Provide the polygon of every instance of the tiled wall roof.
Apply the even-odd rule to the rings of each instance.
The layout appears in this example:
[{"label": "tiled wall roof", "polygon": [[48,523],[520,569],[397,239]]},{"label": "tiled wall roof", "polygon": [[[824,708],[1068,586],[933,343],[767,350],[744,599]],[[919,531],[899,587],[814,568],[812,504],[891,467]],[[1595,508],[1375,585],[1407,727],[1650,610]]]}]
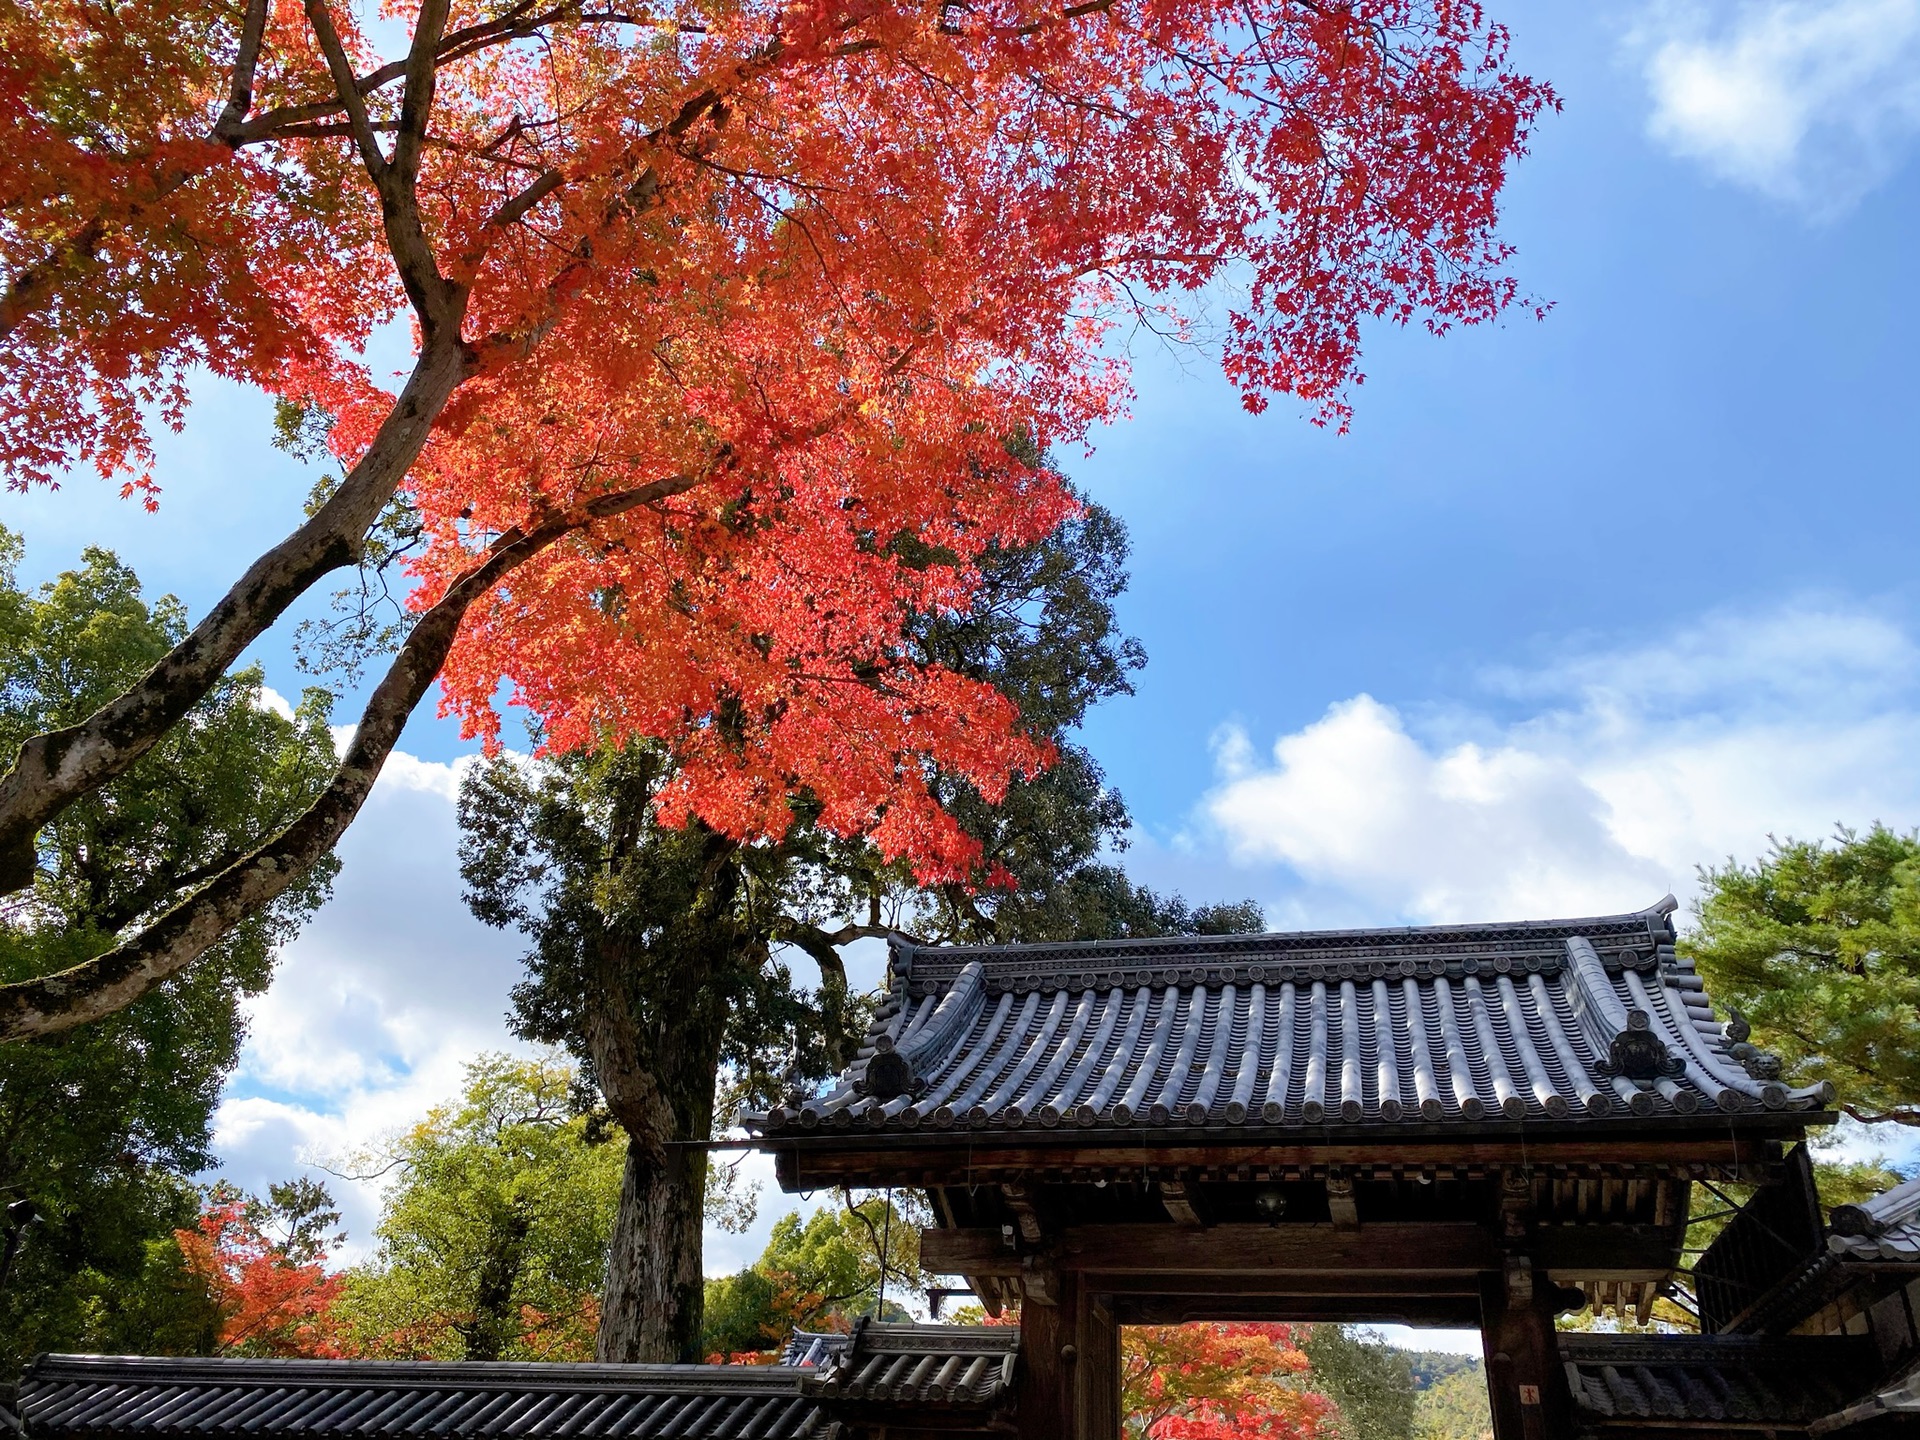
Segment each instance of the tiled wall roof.
[{"label": "tiled wall roof", "polygon": [[1832,1254],[1851,1259],[1920,1262],[1920,1179],[1914,1179],[1855,1205],[1837,1206],[1832,1213],[1828,1247]]},{"label": "tiled wall roof", "polygon": [[803,1393],[825,1401],[866,1402],[928,1408],[993,1409],[1010,1399],[1019,1330],[1011,1326],[857,1326],[848,1343],[824,1350],[816,1369],[800,1378]]},{"label": "tiled wall roof", "polygon": [[1872,1375],[1871,1345],[1851,1338],[1807,1337],[1762,1341],[1741,1337],[1669,1335],[1652,1336],[1566,1335],[1559,1340],[1577,1412],[1587,1427],[1606,1430],[1606,1422],[1709,1422],[1800,1429],[1847,1406],[1861,1395]]},{"label": "tiled wall roof", "polygon": [[800,1393],[799,1372],[779,1367],[653,1366],[314,1360],[247,1360],[53,1355],[37,1358],[20,1382],[19,1414],[29,1437],[210,1437],[353,1437],[357,1440],[396,1440],[400,1437],[545,1437],[565,1434],[587,1440],[673,1436],[680,1440],[807,1440],[821,1431],[818,1406]]},{"label": "tiled wall roof", "polygon": [[153,1440],[391,1440],[451,1437],[466,1440],[809,1440],[828,1435],[839,1415],[888,1405],[953,1412],[969,1425],[1010,1404],[1017,1328],[860,1323],[851,1335],[796,1335],[778,1366],[688,1366],[70,1356],[41,1356],[27,1370],[18,1389],[17,1427],[33,1437],[148,1437]]}]

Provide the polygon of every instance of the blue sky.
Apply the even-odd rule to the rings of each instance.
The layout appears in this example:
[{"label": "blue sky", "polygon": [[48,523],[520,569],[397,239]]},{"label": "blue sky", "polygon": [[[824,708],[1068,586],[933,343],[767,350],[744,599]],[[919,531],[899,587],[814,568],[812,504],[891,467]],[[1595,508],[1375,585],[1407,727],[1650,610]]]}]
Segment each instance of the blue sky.
[{"label": "blue sky", "polygon": [[[1137,819],[1130,863],[1142,877],[1200,899],[1255,895],[1276,928],[1638,909],[1670,887],[1686,898],[1696,863],[1759,853],[1769,832],[1815,834],[1838,822],[1920,824],[1920,507],[1914,239],[1920,232],[1920,0],[1780,0],[1664,5],[1490,5],[1513,29],[1520,63],[1557,86],[1566,110],[1544,122],[1507,196],[1518,275],[1553,311],[1443,338],[1388,330],[1371,335],[1351,434],[1318,431],[1286,404],[1250,418],[1206,358],[1138,346],[1135,416],[1068,468],[1133,529],[1133,583],[1119,610],[1152,657],[1136,695],[1097,712],[1087,735]],[[450,727],[424,716],[348,842],[336,900],[286,957],[222,1116],[221,1144],[238,1179],[257,1184],[366,1139],[452,1092],[463,1059],[506,1041],[500,1021],[515,948],[467,919],[457,900],[450,798],[461,747]],[[54,495],[0,497],[0,516],[28,536],[30,575],[52,574],[89,540],[115,545],[149,582],[201,608],[295,517],[309,477],[267,446],[266,409],[257,399],[207,384],[185,434],[164,446],[162,513],[148,517],[82,476]],[[260,648],[272,684],[290,695],[302,684],[279,634]],[[712,1237],[714,1269],[751,1257],[758,1240]],[[350,1220],[366,1235],[373,1197],[354,1194]]]}]

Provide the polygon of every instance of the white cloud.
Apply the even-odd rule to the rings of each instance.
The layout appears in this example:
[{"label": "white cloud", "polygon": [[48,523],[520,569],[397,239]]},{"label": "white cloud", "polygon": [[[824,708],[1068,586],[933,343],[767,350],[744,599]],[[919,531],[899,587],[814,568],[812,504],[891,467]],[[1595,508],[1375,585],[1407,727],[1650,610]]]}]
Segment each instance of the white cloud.
[{"label": "white cloud", "polygon": [[1744,0],[1734,4],[1649,5],[1629,44],[1641,60],[1654,107],[1648,125],[1653,137],[1681,156],[1699,161],[1722,177],[1827,217],[1850,206],[1895,168],[1920,129],[1920,0]]},{"label": "white cloud", "polygon": [[281,693],[269,686],[262,685],[259,694],[260,704],[267,710],[290,722],[295,718],[295,707]]},{"label": "white cloud", "polygon": [[[487,1050],[526,1051],[505,1027],[511,988],[520,977],[521,936],[491,930],[472,919],[460,897],[454,800],[472,756],[441,764],[397,751],[390,757],[362,814],[339,847],[343,866],[333,897],[281,957],[272,986],[251,1005],[249,1041],[215,1118],[215,1147],[225,1176],[250,1191],[301,1172],[325,1180],[340,1203],[353,1241],[342,1258],[354,1261],[369,1251],[383,1182],[342,1181],[319,1168],[423,1117],[430,1108],[458,1094],[465,1064]],[[759,1221],[745,1237],[709,1230],[706,1265],[712,1274],[736,1270],[759,1256],[774,1220],[802,1202],[779,1192],[768,1158],[752,1156],[743,1177],[762,1186]],[[884,945],[857,945],[848,965],[855,983],[873,984],[884,961]]]},{"label": "white cloud", "polygon": [[1687,898],[1697,863],[1757,855],[1771,834],[1821,835],[1837,822],[1914,824],[1920,812],[1920,675],[1912,639],[1872,612],[1802,604],[1758,617],[1715,616],[1648,647],[1574,653],[1538,670],[1488,676],[1491,699],[1534,701],[1532,712],[1498,720],[1485,709],[1434,710],[1420,723],[1365,694],[1332,705],[1319,720],[1278,740],[1262,762],[1244,732],[1229,728],[1215,741],[1220,780],[1200,806],[1204,827],[1239,865],[1282,868],[1306,885],[1312,907],[1348,920],[1433,922],[1612,912],[1649,904],[1668,888]]},{"label": "white cloud", "polygon": [[[225,1175],[251,1189],[311,1167],[308,1162],[358,1149],[458,1092],[463,1064],[485,1050],[520,1049],[504,1025],[509,991],[518,976],[519,937],[490,930],[471,918],[460,898],[453,802],[463,761],[449,766],[396,752],[340,848],[343,867],[332,899],[281,956],[272,986],[251,1005],[249,1041],[216,1118],[216,1145]],[[357,1243],[369,1238],[378,1207],[378,1187],[330,1181]]]}]

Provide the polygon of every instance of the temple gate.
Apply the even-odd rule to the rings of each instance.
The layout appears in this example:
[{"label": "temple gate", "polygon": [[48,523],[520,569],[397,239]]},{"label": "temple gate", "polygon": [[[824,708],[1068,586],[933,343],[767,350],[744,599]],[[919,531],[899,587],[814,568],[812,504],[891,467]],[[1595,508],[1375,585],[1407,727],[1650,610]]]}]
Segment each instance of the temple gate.
[{"label": "temple gate", "polygon": [[1832,1117],[1830,1086],[1790,1089],[1737,1023],[1716,1019],[1699,978],[1674,948],[1671,896],[1646,912],[1571,921],[994,947],[891,947],[888,998],[856,1062],[834,1090],[750,1117],[785,1189],[910,1186],[927,1190],[939,1222],[920,1237],[924,1266],[963,1277],[991,1313],[1020,1303],[1017,1431],[1036,1440],[1112,1440],[1119,1432],[1119,1326],[1207,1319],[1391,1321],[1481,1329],[1497,1440],[1572,1436],[1579,1364],[1562,1353],[1553,1317],[1587,1305],[1645,1320],[1657,1295],[1701,1305],[1677,1286],[1694,1187],[1758,1184],[1769,1201],[1793,1183],[1786,1148]]}]

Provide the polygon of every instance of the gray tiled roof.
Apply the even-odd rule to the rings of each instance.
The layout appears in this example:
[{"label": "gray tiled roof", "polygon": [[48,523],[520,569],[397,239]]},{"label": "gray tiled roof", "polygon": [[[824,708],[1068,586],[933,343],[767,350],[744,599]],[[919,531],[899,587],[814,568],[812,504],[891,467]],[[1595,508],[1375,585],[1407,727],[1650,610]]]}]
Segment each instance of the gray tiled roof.
[{"label": "gray tiled roof", "polygon": [[1855,1205],[1837,1206],[1832,1213],[1828,1251],[1848,1260],[1920,1262],[1920,1179],[1914,1179]]},{"label": "gray tiled roof", "polygon": [[1804,1427],[1847,1406],[1861,1395],[1874,1371],[1870,1343],[1851,1337],[1796,1337],[1780,1340],[1758,1340],[1745,1337],[1682,1335],[1563,1335],[1559,1342],[1576,1409],[1584,1428],[1606,1430],[1608,1422],[1716,1421],[1745,1428]]},{"label": "gray tiled roof", "polygon": [[779,1364],[786,1366],[819,1366],[848,1347],[853,1339],[847,1332],[812,1332],[796,1329],[791,1332],[779,1358]]},{"label": "gray tiled roof", "polygon": [[824,1429],[818,1405],[801,1393],[799,1371],[782,1367],[662,1366],[314,1360],[257,1360],[49,1355],[32,1362],[19,1386],[19,1414],[28,1437],[367,1437],[550,1437],[675,1437],[679,1440],[808,1440]]},{"label": "gray tiled roof", "polygon": [[746,1118],[763,1133],[794,1134],[825,1128],[913,1129],[1324,1126],[1388,1123],[1467,1124],[1598,1116],[1677,1117],[1704,1111],[1812,1111],[1832,1102],[1831,1087],[1787,1088],[1748,1046],[1737,1056],[1690,963],[1674,954],[1670,897],[1649,911],[1600,918],[1527,923],[995,947],[892,947],[891,994],[853,1067],[832,1092]]},{"label": "gray tiled roof", "polygon": [[563,1364],[194,1358],[45,1355],[32,1362],[18,1388],[18,1428],[28,1437],[231,1440],[457,1438],[462,1440],[543,1440],[556,1435],[588,1440],[808,1440],[829,1434],[837,1416],[887,1405],[969,1412],[980,1418],[1008,1403],[1018,1328],[858,1323],[851,1335],[795,1334],[777,1366]]},{"label": "gray tiled roof", "polygon": [[1017,1326],[872,1326],[858,1324],[843,1345],[823,1347],[817,1369],[800,1377],[802,1393],[828,1402],[869,1402],[909,1406],[990,1409],[1009,1399],[1019,1338]]}]

